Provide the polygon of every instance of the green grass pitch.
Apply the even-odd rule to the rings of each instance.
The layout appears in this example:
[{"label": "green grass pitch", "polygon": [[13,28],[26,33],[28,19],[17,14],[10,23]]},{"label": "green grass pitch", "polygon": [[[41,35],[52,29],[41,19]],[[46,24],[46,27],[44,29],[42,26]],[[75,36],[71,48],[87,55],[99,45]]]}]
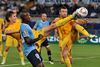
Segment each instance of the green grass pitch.
[{"label": "green grass pitch", "polygon": [[[78,45],[74,45],[73,48],[73,53],[72,51],[73,55],[73,62],[72,67],[100,67],[100,45],[82,45],[76,44]],[[33,67],[31,65],[27,60],[26,58],[25,60],[26,64],[27,65],[23,66],[20,64],[20,59],[17,51],[16,48],[11,48],[9,51],[6,64],[5,65],[1,65],[0,63],[0,67]],[[44,47],[42,50],[42,56],[44,60],[45,67],[67,67],[63,64],[60,64],[59,59],[60,55],[59,54],[59,48],[57,44],[51,44],[52,53],[52,57],[54,61],[54,64],[52,65],[47,63],[49,62],[47,62],[48,60],[46,52],[46,50]],[[1,64],[2,57],[0,57],[0,62]]]}]

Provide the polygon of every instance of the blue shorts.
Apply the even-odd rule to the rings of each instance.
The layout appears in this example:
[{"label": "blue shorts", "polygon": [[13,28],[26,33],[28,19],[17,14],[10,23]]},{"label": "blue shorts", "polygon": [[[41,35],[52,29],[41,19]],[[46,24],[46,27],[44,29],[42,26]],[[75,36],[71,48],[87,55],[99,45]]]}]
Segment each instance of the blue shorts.
[{"label": "blue shorts", "polygon": [[33,67],[37,67],[38,64],[42,63],[42,58],[36,49],[34,50],[32,50],[27,57],[28,61],[29,60]]}]

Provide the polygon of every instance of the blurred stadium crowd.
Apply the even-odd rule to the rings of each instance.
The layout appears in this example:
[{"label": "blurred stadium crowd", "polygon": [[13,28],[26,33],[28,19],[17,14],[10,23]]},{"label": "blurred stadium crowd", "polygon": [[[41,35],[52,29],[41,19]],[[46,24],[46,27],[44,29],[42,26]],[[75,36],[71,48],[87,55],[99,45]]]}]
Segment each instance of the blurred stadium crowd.
[{"label": "blurred stadium crowd", "polygon": [[[87,17],[90,18],[96,18],[100,17],[100,0],[36,0],[37,5],[29,10],[29,11],[32,16],[39,16],[39,14],[41,14],[43,12],[47,13],[47,15],[53,17],[54,16],[58,16],[59,12],[58,10],[61,8],[59,7],[63,5],[67,7],[69,11],[67,12],[70,14],[74,12],[72,11],[74,11],[78,8],[82,6],[86,7],[89,11],[89,13]],[[24,3],[28,1],[29,0],[0,0],[0,17],[4,17],[3,16],[8,9],[10,8],[23,6]]]}]

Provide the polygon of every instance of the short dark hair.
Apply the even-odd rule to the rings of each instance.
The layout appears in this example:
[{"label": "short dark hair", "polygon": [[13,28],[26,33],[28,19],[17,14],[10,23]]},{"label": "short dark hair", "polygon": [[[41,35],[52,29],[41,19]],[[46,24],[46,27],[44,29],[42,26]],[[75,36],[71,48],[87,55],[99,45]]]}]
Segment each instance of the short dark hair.
[{"label": "short dark hair", "polygon": [[61,9],[67,9],[67,7],[63,6],[61,6],[59,11],[61,11]]},{"label": "short dark hair", "polygon": [[20,13],[20,17],[22,21],[23,24],[24,22],[25,24],[26,20],[25,16],[30,13],[26,11]]}]

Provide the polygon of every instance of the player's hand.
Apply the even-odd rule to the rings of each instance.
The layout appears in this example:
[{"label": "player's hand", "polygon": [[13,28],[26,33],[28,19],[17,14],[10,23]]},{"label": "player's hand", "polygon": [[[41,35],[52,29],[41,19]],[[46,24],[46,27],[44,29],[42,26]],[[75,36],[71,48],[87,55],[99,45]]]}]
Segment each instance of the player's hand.
[{"label": "player's hand", "polygon": [[12,30],[6,30],[5,33],[9,35],[10,34],[14,31]]},{"label": "player's hand", "polygon": [[35,44],[37,47],[38,49],[40,47],[38,43],[35,43]]},{"label": "player's hand", "polygon": [[78,13],[78,9],[75,11],[74,11],[72,15],[75,17],[79,16]]},{"label": "player's hand", "polygon": [[40,39],[42,39],[44,36],[41,34],[39,34],[38,37]]}]

